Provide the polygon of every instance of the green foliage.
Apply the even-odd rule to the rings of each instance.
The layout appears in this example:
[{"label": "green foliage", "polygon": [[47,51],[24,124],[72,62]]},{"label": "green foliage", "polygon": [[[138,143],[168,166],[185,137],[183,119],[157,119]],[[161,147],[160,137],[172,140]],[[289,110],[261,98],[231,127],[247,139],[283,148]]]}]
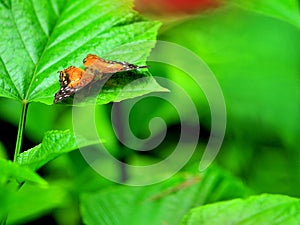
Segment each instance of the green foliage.
[{"label": "green foliage", "polygon": [[[53,104],[54,93],[59,89],[58,75],[57,71],[72,65],[82,67],[82,59],[89,53],[93,53],[110,60],[127,61],[131,63],[145,64],[145,60],[154,44],[157,30],[161,26],[159,22],[145,20],[132,10],[132,1],[100,1],[96,0],[82,1],[21,1],[8,1],[2,0],[0,4],[1,35],[0,40],[0,96],[8,98],[22,102],[22,112],[19,122],[19,126],[14,163],[1,159],[0,168],[4,171],[1,175],[1,202],[6,204],[1,204],[0,216],[4,223],[8,213],[8,222],[13,223],[27,219],[38,217],[49,210],[66,202],[64,190],[60,188],[31,186],[26,183],[30,182],[46,185],[46,181],[34,172],[55,158],[83,146],[94,144],[95,141],[73,136],[75,135],[68,130],[64,131],[53,130],[45,133],[42,143],[20,154],[23,132],[27,115],[27,104],[33,102],[38,102],[48,104]],[[154,91],[165,91],[158,85],[149,72],[136,71],[113,76],[106,84],[97,100],[97,104],[102,104],[114,101],[119,101],[148,93]],[[17,185],[12,183],[13,189],[9,190],[7,182],[13,181],[26,182],[17,193],[13,190],[18,189]],[[120,93],[123,87],[128,84],[132,84],[126,89],[128,93]],[[130,83],[137,78],[145,78],[141,82]],[[1,156],[5,155],[1,146]],[[16,117],[14,111],[12,117]]]},{"label": "green foliage", "polygon": [[[223,92],[227,108],[228,121],[226,138],[219,156],[219,162],[246,180],[252,188],[259,192],[288,193],[295,196],[299,196],[298,186],[300,182],[299,165],[299,146],[298,142],[299,126],[297,122],[300,118],[299,104],[300,106],[299,63],[300,57],[299,52],[300,48],[299,41],[300,35],[299,28],[288,23],[276,16],[275,12],[262,14],[253,13],[251,8],[247,11],[235,6],[228,6],[202,16],[187,20],[183,25],[175,25],[159,37],[164,40],[173,41],[192,50],[207,63],[217,77]],[[169,78],[179,83],[193,96],[198,99],[196,103],[201,114],[208,115],[209,111],[205,105],[205,96],[201,94],[201,90],[183,73],[172,68],[167,68],[166,73]],[[288,4],[284,1],[251,1],[253,6],[265,12],[267,9],[264,3],[268,2],[269,6],[286,15],[293,15],[288,11],[298,11],[297,4]],[[249,1],[237,1],[246,7]],[[282,180],[289,181],[289,186],[283,184]],[[261,2],[264,6],[257,4],[253,2]],[[280,5],[285,5],[281,9]],[[185,34],[183,38],[180,34]]]},{"label": "green foliage", "polygon": [[33,148],[23,152],[17,158],[17,162],[21,165],[25,166],[33,170],[37,170],[43,166],[48,162],[53,159],[63,154],[67,153],[80,147],[95,144],[99,141],[95,140],[90,140],[90,141],[80,137],[75,137],[73,133],[68,130],[64,131],[50,131],[46,133],[41,144],[38,145]]},{"label": "green foliage", "polygon": [[20,181],[18,182],[28,181],[35,182],[41,184],[46,184],[46,181],[43,179],[37,174],[29,169],[23,167],[8,160],[0,159],[0,170],[2,171],[0,175],[0,180],[1,184],[5,184],[8,180],[13,179]]},{"label": "green foliage", "polygon": [[191,212],[186,216],[181,224],[183,225],[214,224],[222,224],[226,225],[233,224],[240,224],[244,225],[257,224],[274,224],[283,225],[287,224],[291,225],[298,224],[300,219],[299,213],[300,205],[299,199],[281,195],[262,194],[264,195],[252,196],[246,199],[237,199],[199,207],[191,210]]},{"label": "green foliage", "polygon": [[[90,52],[108,59],[144,65],[154,43],[160,23],[144,19],[132,10],[132,1],[120,0],[81,0],[71,1],[63,0],[35,1],[0,0],[0,96],[7,99],[0,99],[1,108],[0,118],[14,124],[26,121],[25,135],[34,141],[41,143],[16,156],[15,163],[9,160],[6,152],[12,149],[1,134],[0,155],[0,219],[10,224],[21,224],[51,214],[59,225],[93,224],[183,224],[297,224],[300,218],[299,197],[299,187],[300,182],[299,165],[299,110],[300,100],[299,71],[299,3],[295,0],[255,1],[229,0],[225,7],[175,23],[167,22],[158,39],[174,42],[191,50],[205,61],[215,74],[224,94],[227,108],[228,122],[226,137],[217,159],[218,166],[214,165],[202,173],[198,173],[198,165],[206,139],[201,136],[195,154],[184,168],[174,176],[162,182],[148,186],[134,187],[118,185],[100,176],[86,163],[76,148],[96,144],[96,140],[76,136],[71,130],[73,117],[71,109],[64,104],[52,105],[54,94],[59,88],[57,71],[72,65],[82,68],[82,59]],[[110,105],[103,104],[133,98],[154,91],[166,91],[153,78],[150,73],[167,77],[186,91],[197,106],[202,128],[209,134],[210,114],[204,93],[184,72],[172,67],[152,62],[149,71],[145,70],[114,74],[105,84],[96,100],[95,119],[84,114],[75,119],[82,122],[95,120],[98,132],[105,145],[115,157],[129,164],[142,165],[153,164],[171,154],[177,143],[174,139],[180,120],[175,108],[167,102],[153,98],[144,99],[135,105],[128,121],[134,133],[140,138],[155,137],[162,131],[162,126],[148,126],[153,117],[162,117],[169,129],[166,139],[154,152],[137,153],[122,146],[116,137],[111,124]],[[117,172],[121,180],[129,178],[134,174],[125,166],[107,165],[106,170]],[[171,93],[185,109],[187,122],[194,121],[189,116],[189,109],[181,93],[169,86]],[[178,56],[177,52],[160,52],[191,67],[193,63]],[[135,179],[149,180],[153,178],[139,173]],[[160,176],[162,172],[159,168],[151,172],[153,177]],[[181,156],[187,153],[188,141],[181,150]],[[19,134],[18,143],[21,147],[22,138]],[[123,119],[122,109],[117,118]],[[20,120],[20,110],[24,111]],[[23,124],[18,130],[25,129]],[[27,103],[31,103],[27,112]]]},{"label": "green foliage", "polygon": [[[96,0],[84,1],[79,0],[75,2],[66,1],[31,1],[20,2],[12,0],[9,5],[2,3],[0,7],[2,30],[0,40],[1,57],[0,68],[0,95],[12,99],[29,102],[41,102],[47,104],[52,104],[54,94],[59,88],[57,71],[72,65],[82,68],[82,60],[90,52],[111,60],[126,61],[133,63],[143,63],[154,43],[150,44],[146,42],[154,39],[159,26],[159,22],[146,21],[130,9],[133,4],[129,1],[100,1]],[[144,85],[137,85],[132,88],[130,97],[152,91],[162,90],[148,74],[149,85],[146,91]],[[98,100],[99,104],[115,100],[116,96],[111,93],[118,92],[118,86],[112,85],[108,88],[110,94],[102,93],[100,98],[105,100]],[[127,76],[127,83],[134,78]],[[128,98],[129,94],[124,97],[117,100]],[[111,80],[112,84],[119,82]]]},{"label": "green foliage", "polygon": [[2,189],[0,193],[5,195],[1,196],[1,202],[6,204],[1,204],[0,209],[0,216],[2,217],[5,213],[9,212],[8,214],[7,223],[10,224],[22,223],[33,220],[50,211],[54,208],[63,207],[69,200],[68,194],[67,194],[65,189],[61,187],[57,187],[52,185],[47,187],[34,185],[26,183],[16,192],[11,191],[13,190]]},{"label": "green foliage", "polygon": [[[119,187],[112,189],[104,190],[94,193],[89,193],[81,195],[81,208],[84,224],[113,224],[117,225],[128,224],[140,224],[144,223],[156,225],[164,223],[174,225],[179,223],[184,214],[188,212],[190,208],[213,201],[218,201],[230,198],[246,196],[249,192],[240,182],[231,176],[216,168],[212,167],[203,174],[199,175],[190,172],[178,174],[168,181],[146,187]],[[215,198],[212,200],[212,193],[215,193]]]},{"label": "green foliage", "polygon": [[[241,133],[239,129],[245,125],[237,122],[242,118],[246,118],[254,123],[256,127],[260,122],[262,130],[269,126],[273,127],[272,135],[279,135],[283,142],[292,141],[299,130],[299,126],[295,123],[299,118],[299,84],[298,80],[299,50],[299,30],[286,23],[270,18],[247,12],[235,7],[231,7],[214,13],[204,18],[200,17],[186,22],[183,26],[177,26],[160,36],[165,40],[171,40],[192,50],[205,60],[216,75],[223,91],[227,107],[229,118],[229,130],[236,129],[232,132]],[[185,86],[187,90],[193,83],[184,76],[173,75],[175,70],[171,70],[168,75]],[[193,95],[200,90],[194,89],[189,91]],[[279,111],[284,111],[286,116],[278,116]],[[184,39],[177,33],[185,33]],[[250,138],[259,138],[252,134]],[[237,120],[231,123],[231,119]],[[249,127],[250,133],[253,127]]]}]

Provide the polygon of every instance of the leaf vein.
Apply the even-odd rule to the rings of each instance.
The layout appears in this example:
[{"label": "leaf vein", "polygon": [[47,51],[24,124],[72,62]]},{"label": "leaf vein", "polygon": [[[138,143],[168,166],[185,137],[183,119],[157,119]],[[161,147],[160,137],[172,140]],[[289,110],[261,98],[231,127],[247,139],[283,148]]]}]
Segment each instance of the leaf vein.
[{"label": "leaf vein", "polygon": [[49,1],[52,8],[55,13],[56,16],[59,17],[59,10],[57,6],[58,5],[54,5],[56,4],[52,1],[54,0],[51,0]]},{"label": "leaf vein", "polygon": [[37,11],[33,2],[34,1],[31,1],[33,10],[36,18],[37,18],[38,23],[40,27],[43,31],[46,36],[48,37],[48,33],[43,27],[39,16],[38,15]]},{"label": "leaf vein", "polygon": [[[76,30],[73,29],[71,30],[75,32],[70,32],[68,36],[58,41],[60,42],[53,44],[55,45],[50,45],[50,47],[49,49],[54,47],[56,46],[62,42],[67,40],[71,38],[78,33],[84,29],[85,29],[94,25],[94,23],[103,18],[103,16],[107,15],[115,10],[117,11],[120,8],[114,9],[108,10],[108,11],[104,13],[99,15],[99,17],[94,18],[86,23],[87,24],[81,23],[84,25]],[[82,12],[81,14],[77,15],[78,16],[72,19],[75,19],[83,14],[87,11],[91,9],[93,6],[92,7],[87,9],[87,10]],[[110,27],[106,27],[105,29],[98,33],[96,34],[98,35],[105,32]],[[67,23],[63,24],[65,25],[72,22],[74,20],[71,20]],[[115,23],[119,23],[121,21],[119,20]],[[60,23],[59,26],[61,25]],[[121,7],[120,5],[119,7]],[[122,17],[121,19],[123,19]]]},{"label": "leaf vein", "polygon": [[15,25],[16,29],[21,41],[24,46],[24,47],[26,50],[26,52],[30,58],[34,65],[34,61],[31,55],[29,50],[28,49],[27,45],[26,45],[24,40],[23,39],[22,35],[19,29],[18,25],[16,21],[16,19],[14,15],[13,11],[12,9],[12,14],[13,22]]},{"label": "leaf vein", "polygon": [[64,20],[61,24],[60,23],[58,27],[64,25],[65,25],[71,22],[75,19],[81,16],[93,8],[98,4],[100,3],[96,2],[94,3],[96,4],[91,4],[89,7],[84,10],[80,12],[78,13],[80,14],[72,14],[73,18],[72,17],[65,21]]},{"label": "leaf vein", "polygon": [[[55,61],[54,59],[47,67],[42,69],[43,70],[38,71],[38,74],[40,74],[46,70],[47,69],[56,64],[60,62],[68,56],[72,54],[84,46],[92,40],[97,36],[106,32],[105,31],[110,28],[108,26],[106,29],[98,33],[94,33],[96,34],[92,36],[88,36],[91,38],[86,38],[84,42],[83,42],[75,48],[73,49],[69,49],[69,50],[67,53],[66,51],[64,52],[68,54],[64,54],[66,55],[61,54],[62,57],[58,58],[57,56]],[[63,40],[65,41],[69,39],[72,39],[72,35]],[[72,34],[75,35],[76,33]],[[93,21],[94,22],[97,20]],[[52,45],[51,48],[53,47]],[[85,26],[84,28],[86,28]],[[47,50],[49,50],[48,48]]]},{"label": "leaf vein", "polygon": [[45,44],[41,55],[38,60],[38,61],[35,65],[35,67],[33,75],[27,90],[25,99],[27,99],[29,95],[31,88],[31,87],[36,76],[37,68],[41,59],[45,53],[47,49],[48,44],[49,46],[49,41],[52,33],[55,29],[55,28],[57,25],[59,19],[59,15],[56,19],[55,23],[52,30],[51,31],[51,32],[48,37],[46,44]]},{"label": "leaf vein", "polygon": [[0,55],[0,59],[4,67],[6,73],[11,81],[12,84],[14,85],[15,89],[19,95],[20,96],[16,96],[19,97],[21,100],[22,98],[22,96],[20,91],[17,87],[15,83],[13,81],[10,74],[7,69],[5,64],[1,56]]}]

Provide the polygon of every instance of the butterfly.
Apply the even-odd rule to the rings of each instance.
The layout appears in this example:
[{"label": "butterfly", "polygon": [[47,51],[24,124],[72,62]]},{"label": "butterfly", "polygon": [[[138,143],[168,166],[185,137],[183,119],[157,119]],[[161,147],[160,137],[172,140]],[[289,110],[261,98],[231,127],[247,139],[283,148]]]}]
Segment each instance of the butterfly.
[{"label": "butterfly", "polygon": [[143,68],[148,68],[148,66],[138,66],[134,64],[131,64],[127,62],[122,62],[106,60],[97,56],[93,54],[89,54],[83,59],[83,63],[85,67],[84,70],[73,66],[71,66],[59,72],[59,76],[60,88],[54,97],[54,103],[57,103],[69,97],[86,86],[91,84],[96,81],[103,80],[107,75],[112,74],[118,72],[126,71],[135,70]]}]

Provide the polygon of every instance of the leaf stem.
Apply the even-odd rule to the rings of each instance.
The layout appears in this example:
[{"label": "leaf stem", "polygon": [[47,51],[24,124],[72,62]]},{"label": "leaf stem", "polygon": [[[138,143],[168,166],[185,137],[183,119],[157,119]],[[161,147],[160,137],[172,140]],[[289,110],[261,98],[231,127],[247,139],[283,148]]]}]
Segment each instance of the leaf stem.
[{"label": "leaf stem", "polygon": [[18,128],[18,132],[17,137],[15,150],[14,157],[14,162],[16,162],[17,158],[20,153],[22,145],[23,136],[23,132],[25,127],[25,123],[27,112],[28,106],[28,102],[25,100],[23,100],[22,103],[22,109],[19,122]]},{"label": "leaf stem", "polygon": [[[18,129],[16,144],[14,156],[14,162],[16,162],[17,158],[20,153],[22,145],[23,133],[25,127],[26,115],[27,115],[28,103],[26,100],[23,100],[22,103],[22,108],[19,122]],[[9,214],[5,214],[1,219],[0,217],[0,225],[6,225],[7,215]]]}]

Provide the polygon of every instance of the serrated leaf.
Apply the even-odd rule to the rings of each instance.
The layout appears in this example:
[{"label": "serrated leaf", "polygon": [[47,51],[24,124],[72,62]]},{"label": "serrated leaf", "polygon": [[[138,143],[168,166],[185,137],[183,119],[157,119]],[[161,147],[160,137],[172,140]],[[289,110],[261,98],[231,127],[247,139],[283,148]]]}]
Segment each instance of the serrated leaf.
[{"label": "serrated leaf", "polygon": [[25,167],[19,165],[8,160],[0,159],[0,172],[1,170],[0,177],[0,182],[3,183],[7,182],[7,180],[11,179],[15,179],[19,181],[19,182],[28,181],[29,181],[41,184],[46,184],[47,182],[36,173],[33,171]]},{"label": "serrated leaf", "polygon": [[76,149],[78,149],[78,147],[90,145],[97,143],[97,140],[87,140],[83,138],[79,137],[75,137],[73,133],[68,130],[64,131],[59,131],[55,130],[46,132],[41,144],[38,145],[28,150],[23,152],[17,157],[17,161],[20,165],[28,167],[33,170],[37,170],[51,160],[63,154],[67,153]]},{"label": "serrated leaf", "polygon": [[[236,180],[213,167],[202,176],[198,174],[180,173],[170,179],[158,184],[145,187],[120,187],[113,189],[108,189],[94,193],[86,193],[81,196],[81,213],[85,224],[113,224],[117,225],[130,224],[144,224],[147,220],[152,225],[160,225],[164,223],[174,225],[179,224],[182,218],[192,207],[215,200],[220,200],[235,196],[245,196],[247,191],[242,185],[237,184]],[[215,197],[210,197],[211,193],[216,193]],[[226,194],[231,187],[232,193]]]},{"label": "serrated leaf", "polygon": [[230,1],[242,8],[259,13],[280,19],[288,22],[294,25],[299,28],[300,28],[300,22],[299,5],[299,1],[295,0],[257,0],[248,1],[240,0],[232,0]]},{"label": "serrated leaf", "polygon": [[[0,21],[1,25],[0,48],[0,95],[9,98],[31,102],[40,102],[52,105],[55,92],[59,89],[58,75],[57,71],[72,65],[82,68],[82,60],[89,53],[93,53],[108,59],[122,61],[127,61],[131,63],[144,63],[155,42],[146,42],[154,40],[160,24],[157,22],[144,20],[131,9],[133,1],[115,0],[84,0],[69,1],[65,0],[29,1],[23,1],[11,0],[10,5],[3,1],[0,5]],[[146,90],[142,85],[133,86],[133,91],[130,97],[152,91],[160,91],[160,87],[151,76],[151,88]],[[115,96],[101,93],[100,98],[106,100],[96,102],[100,104],[115,100]],[[116,87],[108,87],[110,92],[114,92]]]},{"label": "serrated leaf", "polygon": [[217,203],[199,207],[191,210],[189,214],[183,219],[182,225],[208,225],[215,224],[229,225],[233,224],[246,225],[264,224],[289,225],[299,224],[300,218],[300,199],[294,198],[288,196],[278,195],[265,194],[258,196],[253,196],[246,199],[236,199],[224,202]]}]

